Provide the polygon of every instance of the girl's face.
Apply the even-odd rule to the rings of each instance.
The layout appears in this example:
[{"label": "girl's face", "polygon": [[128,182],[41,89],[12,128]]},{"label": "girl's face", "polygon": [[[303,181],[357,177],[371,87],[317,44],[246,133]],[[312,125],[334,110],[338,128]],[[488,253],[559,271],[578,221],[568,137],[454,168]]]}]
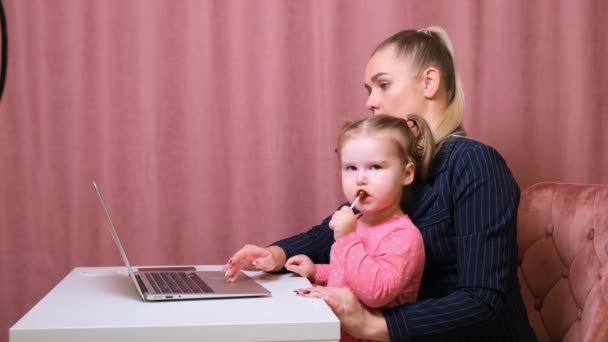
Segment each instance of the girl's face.
[{"label": "girl's face", "polygon": [[340,151],[341,163],[342,186],[345,196],[351,203],[355,200],[358,189],[364,190],[368,195],[365,199],[359,201],[356,206],[363,214],[362,221],[367,224],[381,223],[397,214],[402,214],[400,207],[400,200],[403,186],[412,183],[414,175],[414,168],[412,163],[405,165],[399,158],[396,143],[386,136],[378,134],[376,135],[359,135],[351,137],[342,146]]},{"label": "girl's face", "polygon": [[365,86],[369,94],[366,103],[366,107],[371,111],[373,115],[382,114],[386,114],[399,117],[405,117],[410,114],[418,114],[424,117],[426,112],[424,90],[424,82],[421,76],[416,74],[408,60],[402,56],[397,56],[394,46],[390,46],[386,48],[378,51],[371,57],[366,67],[365,74]]}]

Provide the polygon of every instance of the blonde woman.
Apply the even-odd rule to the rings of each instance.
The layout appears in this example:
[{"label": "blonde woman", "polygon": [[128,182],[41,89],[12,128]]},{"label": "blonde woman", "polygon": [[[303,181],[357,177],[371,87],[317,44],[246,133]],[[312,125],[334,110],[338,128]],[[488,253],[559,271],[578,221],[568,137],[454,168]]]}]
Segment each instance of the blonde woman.
[{"label": "blonde woman", "polygon": [[[520,190],[504,160],[496,150],[472,139],[464,138],[462,120],[464,97],[451,43],[445,31],[436,26],[425,29],[401,31],[386,39],[374,50],[365,70],[365,85],[369,92],[366,105],[373,115],[390,114],[401,117],[414,113],[421,115],[432,130],[436,148],[426,183],[418,189],[418,196],[408,214],[423,236],[426,258],[424,272],[417,301],[386,309],[376,310],[362,306],[351,291],[343,288],[317,287],[306,290],[326,301],[340,319],[344,330],[355,337],[387,341],[433,340],[442,341],[535,341],[536,337],[530,326],[520,292],[517,269],[516,219]],[[331,216],[309,231],[277,242],[266,248],[248,245],[236,252],[226,265],[226,278],[233,281],[239,269],[280,271],[288,258],[298,254],[305,254],[317,263],[327,263],[333,239],[333,232],[328,225]]]}]

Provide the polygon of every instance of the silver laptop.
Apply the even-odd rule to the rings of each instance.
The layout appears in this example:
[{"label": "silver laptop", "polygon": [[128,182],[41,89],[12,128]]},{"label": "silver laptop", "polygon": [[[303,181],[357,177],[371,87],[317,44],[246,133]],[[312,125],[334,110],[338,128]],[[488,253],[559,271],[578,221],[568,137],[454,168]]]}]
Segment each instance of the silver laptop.
[{"label": "silver laptop", "polygon": [[130,264],[112,221],[106,205],[97,184],[93,180],[93,185],[107,221],[110,231],[127,269],[130,277],[139,294],[144,301],[156,301],[202,299],[241,297],[248,297],[271,296],[269,291],[242,272],[237,281],[232,283],[227,282],[222,271],[197,271],[194,266],[132,268]]}]

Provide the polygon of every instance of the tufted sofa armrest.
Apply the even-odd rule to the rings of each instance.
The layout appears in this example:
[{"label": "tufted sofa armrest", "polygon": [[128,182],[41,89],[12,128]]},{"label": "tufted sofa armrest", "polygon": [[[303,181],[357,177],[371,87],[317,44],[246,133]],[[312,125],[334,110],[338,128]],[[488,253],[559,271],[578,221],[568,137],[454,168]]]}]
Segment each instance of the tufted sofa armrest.
[{"label": "tufted sofa armrest", "polygon": [[518,216],[519,277],[521,286],[521,291],[531,324],[540,341],[608,341],[608,185],[563,184],[553,183],[538,183],[522,192]]}]

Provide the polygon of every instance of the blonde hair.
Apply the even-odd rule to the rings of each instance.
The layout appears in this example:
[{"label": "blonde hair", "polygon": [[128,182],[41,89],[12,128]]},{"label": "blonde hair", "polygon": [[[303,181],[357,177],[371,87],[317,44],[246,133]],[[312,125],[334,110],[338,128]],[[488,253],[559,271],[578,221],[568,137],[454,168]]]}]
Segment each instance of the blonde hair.
[{"label": "blonde hair", "polygon": [[444,119],[434,131],[433,136],[438,147],[448,136],[459,130],[463,134],[462,124],[464,108],[464,95],[462,81],[455,62],[453,46],[447,33],[442,27],[433,26],[418,30],[406,30],[398,32],[385,40],[378,45],[372,54],[391,46],[395,47],[398,55],[406,58],[411,62],[418,74],[431,65],[438,69],[446,95],[446,107]]}]

